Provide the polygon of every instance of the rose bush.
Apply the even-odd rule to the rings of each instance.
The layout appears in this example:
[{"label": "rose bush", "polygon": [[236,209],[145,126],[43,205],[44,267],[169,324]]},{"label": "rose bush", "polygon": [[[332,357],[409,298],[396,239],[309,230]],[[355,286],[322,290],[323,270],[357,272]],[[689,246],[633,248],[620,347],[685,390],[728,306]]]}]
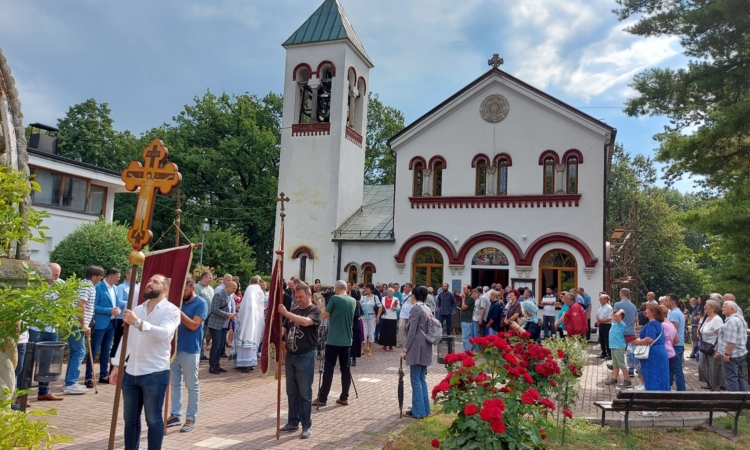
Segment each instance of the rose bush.
[{"label": "rose bush", "polygon": [[[571,364],[563,349],[553,351],[529,339],[527,333],[507,332],[495,336],[477,337],[470,340],[477,353],[469,351],[444,356],[449,371],[445,378],[432,389],[432,397],[435,403],[441,405],[444,413],[457,415],[455,421],[432,444],[434,448],[453,449],[527,449],[543,448],[546,435],[547,414],[558,409],[552,398],[558,397],[554,394],[572,373],[562,362]],[[575,371],[580,374],[580,368],[576,367]]]}]

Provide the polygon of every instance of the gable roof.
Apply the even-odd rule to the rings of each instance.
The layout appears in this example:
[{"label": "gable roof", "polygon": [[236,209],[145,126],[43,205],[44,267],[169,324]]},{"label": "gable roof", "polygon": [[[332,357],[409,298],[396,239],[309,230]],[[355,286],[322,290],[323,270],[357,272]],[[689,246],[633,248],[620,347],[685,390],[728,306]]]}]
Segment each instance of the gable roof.
[{"label": "gable roof", "polygon": [[610,131],[611,137],[611,142],[615,141],[616,133],[616,129],[605,123],[562,101],[544,92],[497,68],[492,68],[447,99],[417,119],[398,133],[389,139],[387,143],[390,147],[393,141],[408,133],[420,124],[438,112],[468,91],[488,79],[496,76],[507,80],[563,108],[587,121],[591,122],[595,125]]},{"label": "gable roof", "polygon": [[283,46],[320,42],[342,40],[346,39],[352,44],[370,66],[373,66],[370,58],[353,28],[344,10],[337,0],[326,0],[282,45]]}]

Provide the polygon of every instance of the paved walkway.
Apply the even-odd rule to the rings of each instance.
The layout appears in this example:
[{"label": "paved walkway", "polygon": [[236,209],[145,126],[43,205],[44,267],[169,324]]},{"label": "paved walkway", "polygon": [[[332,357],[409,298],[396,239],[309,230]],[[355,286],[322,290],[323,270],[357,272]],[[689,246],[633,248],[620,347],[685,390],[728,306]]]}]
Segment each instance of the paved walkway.
[{"label": "paved walkway", "polygon": [[[191,433],[180,433],[178,428],[171,428],[164,441],[164,449],[195,449],[206,448],[239,450],[244,449],[358,449],[379,448],[388,440],[391,432],[401,430],[411,419],[399,419],[397,396],[398,348],[391,352],[376,351],[373,357],[358,358],[358,365],[352,369],[359,398],[351,391],[348,406],[344,407],[333,403],[340,392],[340,378],[336,372],[328,406],[313,412],[313,434],[310,440],[299,440],[299,432],[282,435],[280,440],[275,440],[275,416],[276,382],[273,377],[274,367],[265,378],[257,371],[245,375],[233,370],[228,361],[222,360],[223,366],[230,371],[220,375],[210,375],[206,363],[200,368],[201,400],[196,428]],[[107,446],[112,405],[114,396],[114,385],[99,386],[99,394],[94,394],[93,389],[83,396],[65,396],[65,401],[37,403],[35,395],[30,397],[33,407],[57,408],[59,415],[50,417],[50,422],[58,427],[61,433],[75,438],[74,442],[59,448],[102,450]],[[609,376],[605,361],[596,357],[599,347],[592,344],[590,348],[591,362],[584,368],[579,398],[573,412],[576,417],[599,418],[599,413],[592,403],[597,400],[610,400],[616,396],[617,388],[603,385]],[[665,413],[658,419],[633,417],[630,426],[691,426],[704,421],[707,415],[694,413]],[[699,390],[697,363],[686,360],[684,368],[688,390]],[[428,370],[428,384],[431,388],[445,375],[445,368],[434,363]],[[410,404],[409,368],[405,368],[405,410]],[[120,410],[116,448],[122,448],[122,414]],[[282,426],[285,422],[286,398],[282,380]],[[52,392],[60,396],[62,383],[52,384]],[[612,424],[621,424],[623,419],[612,413]],[[318,368],[316,364],[314,393],[318,385]],[[184,391],[182,408],[186,408],[187,395]],[[145,420],[142,444],[145,449]]]},{"label": "paved walkway", "polygon": [[[395,348],[393,352],[376,351],[373,357],[359,358],[357,367],[351,368],[359,399],[351,388],[348,407],[334,404],[341,390],[339,375],[336,371],[328,405],[317,411],[313,408],[313,434],[309,440],[300,440],[299,433],[283,433],[280,440],[275,440],[276,410],[276,384],[273,365],[267,377],[261,377],[259,370],[244,375],[231,369],[231,364],[222,358],[222,364],[229,372],[219,375],[208,374],[208,364],[202,364],[200,370],[201,401],[195,429],[188,433],[181,433],[178,428],[171,428],[164,440],[164,449],[199,449],[204,448],[241,450],[246,449],[356,449],[379,448],[389,439],[390,433],[405,426],[411,419],[399,419],[397,395],[399,352]],[[115,386],[100,386],[98,395],[91,388],[88,394],[77,396],[66,396],[63,402],[36,402],[36,396],[29,397],[33,407],[57,408],[59,414],[48,419],[63,434],[74,437],[74,443],[59,446],[60,448],[102,450],[107,448],[110,422]],[[434,386],[446,374],[442,366],[435,364],[428,369],[428,385]],[[405,368],[405,392],[404,411],[411,405],[408,368]],[[116,448],[123,448],[123,422],[120,410]],[[285,423],[287,403],[282,377],[282,427]],[[51,392],[61,396],[62,382],[52,385]],[[316,363],[314,395],[317,391],[319,373]],[[188,394],[183,389],[183,419]],[[141,449],[146,448],[145,419]]]}]

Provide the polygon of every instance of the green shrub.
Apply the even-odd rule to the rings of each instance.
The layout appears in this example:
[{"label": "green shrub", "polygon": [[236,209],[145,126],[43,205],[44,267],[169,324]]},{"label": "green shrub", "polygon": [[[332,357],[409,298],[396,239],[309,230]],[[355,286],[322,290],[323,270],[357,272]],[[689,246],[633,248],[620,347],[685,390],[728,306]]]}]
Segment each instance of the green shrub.
[{"label": "green shrub", "polygon": [[0,165],[0,255],[4,256],[15,241],[22,239],[28,239],[32,241],[44,243],[45,236],[44,231],[49,228],[43,224],[43,219],[50,217],[43,211],[37,211],[30,207],[22,214],[18,206],[23,202],[24,197],[34,192],[41,192],[40,185],[23,174],[23,172]]},{"label": "green shrub", "polygon": [[[235,229],[231,228],[226,230],[218,230],[205,233],[203,253],[203,267],[210,267],[216,276],[222,276],[228,273],[239,277],[243,286],[247,284],[251,276],[255,275],[256,264],[253,249],[249,246],[245,237]],[[199,265],[201,249],[195,249],[193,253],[193,264]],[[193,242],[201,242],[200,235],[191,240]]]},{"label": "green shrub", "polygon": [[61,278],[67,278],[73,274],[83,278],[86,268],[92,265],[102,266],[106,270],[113,267],[123,270],[130,266],[127,257],[131,250],[131,246],[127,238],[128,227],[115,223],[111,223],[100,220],[93,223],[82,224],[72,233],[65,237],[50,254],[50,261],[60,264],[62,268]]},{"label": "green shrub", "polygon": [[[10,407],[11,400],[0,402],[0,450],[33,449],[52,449],[55,444],[74,441],[69,437],[52,433],[58,429],[45,421],[38,419],[47,416],[56,415],[56,410],[52,409],[47,411],[37,409],[27,412],[13,411]],[[10,397],[6,389],[6,398]]]}]

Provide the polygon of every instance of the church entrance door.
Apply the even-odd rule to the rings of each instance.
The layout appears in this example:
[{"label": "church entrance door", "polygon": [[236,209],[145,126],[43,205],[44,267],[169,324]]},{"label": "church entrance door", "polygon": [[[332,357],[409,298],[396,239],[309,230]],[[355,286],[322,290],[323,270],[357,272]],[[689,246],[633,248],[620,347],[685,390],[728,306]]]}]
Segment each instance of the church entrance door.
[{"label": "church entrance door", "polygon": [[501,269],[471,269],[471,287],[486,286],[490,286],[494,283],[499,283],[504,287],[509,284],[509,271]]}]

